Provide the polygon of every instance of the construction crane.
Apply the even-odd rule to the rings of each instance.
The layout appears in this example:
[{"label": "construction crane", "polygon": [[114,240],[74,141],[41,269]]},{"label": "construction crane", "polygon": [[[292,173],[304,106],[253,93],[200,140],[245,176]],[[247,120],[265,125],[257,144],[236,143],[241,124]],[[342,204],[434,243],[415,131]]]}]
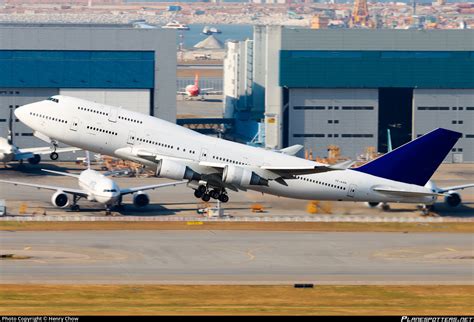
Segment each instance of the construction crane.
[{"label": "construction crane", "polygon": [[354,6],[353,11],[351,17],[351,27],[372,27],[373,25],[370,20],[369,17],[369,13],[368,9],[367,0],[355,0],[354,2]]}]

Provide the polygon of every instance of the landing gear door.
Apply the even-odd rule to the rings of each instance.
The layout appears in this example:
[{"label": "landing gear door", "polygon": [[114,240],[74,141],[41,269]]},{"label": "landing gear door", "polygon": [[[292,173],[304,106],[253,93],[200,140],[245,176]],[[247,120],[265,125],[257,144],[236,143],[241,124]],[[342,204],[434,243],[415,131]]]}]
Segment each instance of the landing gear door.
[{"label": "landing gear door", "polygon": [[75,117],[73,117],[70,126],[70,130],[75,131],[79,130],[78,129],[79,123],[79,119]]},{"label": "landing gear door", "polygon": [[135,137],[135,133],[134,131],[130,131],[127,139],[127,144],[132,145],[134,145]]},{"label": "landing gear door", "polygon": [[117,122],[118,108],[114,107],[111,106],[108,115],[108,120],[111,122]]},{"label": "landing gear door", "polygon": [[352,197],[352,199],[355,195],[355,194],[357,187],[356,185],[349,185],[347,195],[348,197]]}]

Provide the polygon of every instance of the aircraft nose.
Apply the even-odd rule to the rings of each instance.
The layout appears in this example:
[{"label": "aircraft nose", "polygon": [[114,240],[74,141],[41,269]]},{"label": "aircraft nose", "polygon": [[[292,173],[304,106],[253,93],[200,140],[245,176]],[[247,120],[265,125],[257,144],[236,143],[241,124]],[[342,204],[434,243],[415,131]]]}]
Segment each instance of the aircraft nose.
[{"label": "aircraft nose", "polygon": [[24,123],[25,123],[27,115],[29,115],[30,112],[34,103],[32,104],[23,105],[15,109],[14,113],[17,118]]}]

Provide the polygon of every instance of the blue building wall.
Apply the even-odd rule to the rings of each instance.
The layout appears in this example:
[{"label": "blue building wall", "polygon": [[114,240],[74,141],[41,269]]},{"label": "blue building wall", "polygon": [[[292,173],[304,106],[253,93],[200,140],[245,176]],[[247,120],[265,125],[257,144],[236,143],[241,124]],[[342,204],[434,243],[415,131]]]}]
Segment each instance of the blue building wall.
[{"label": "blue building wall", "polygon": [[301,50],[297,51],[283,50],[280,53],[280,86],[286,86],[292,88],[377,88],[384,87],[437,88],[474,88],[474,52],[470,51],[325,51]]},{"label": "blue building wall", "polygon": [[155,64],[153,51],[57,51],[21,50],[0,50],[0,87],[10,87],[27,88],[31,87],[54,88],[154,88],[154,68]]}]

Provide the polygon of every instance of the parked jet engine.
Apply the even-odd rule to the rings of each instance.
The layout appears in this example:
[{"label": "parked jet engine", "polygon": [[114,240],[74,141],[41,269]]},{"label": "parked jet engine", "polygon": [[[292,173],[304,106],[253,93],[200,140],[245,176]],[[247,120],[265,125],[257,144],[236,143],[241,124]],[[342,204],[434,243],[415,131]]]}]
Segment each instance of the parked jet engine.
[{"label": "parked jet engine", "polygon": [[138,192],[133,195],[133,204],[137,207],[144,207],[150,204],[150,200],[149,196],[145,193],[141,192]]},{"label": "parked jet engine", "polygon": [[61,191],[58,191],[54,193],[51,199],[52,204],[57,207],[62,208],[68,207],[69,201],[67,194]]}]

